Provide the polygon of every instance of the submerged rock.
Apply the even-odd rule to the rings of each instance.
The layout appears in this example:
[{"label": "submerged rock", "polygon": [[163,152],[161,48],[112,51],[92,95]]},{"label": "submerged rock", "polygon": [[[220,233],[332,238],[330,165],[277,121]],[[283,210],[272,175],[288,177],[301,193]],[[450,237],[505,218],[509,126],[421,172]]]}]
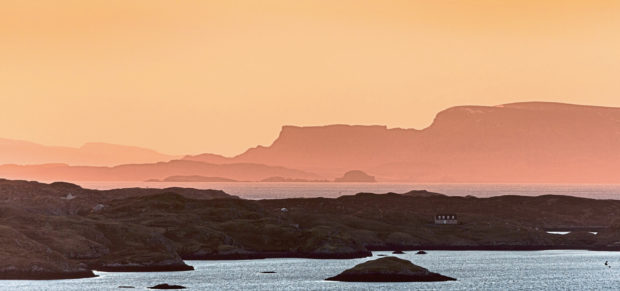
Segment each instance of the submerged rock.
[{"label": "submerged rock", "polygon": [[336,281],[359,282],[419,282],[442,281],[451,281],[456,279],[432,272],[422,267],[415,265],[409,261],[393,257],[385,257],[359,264],[352,268],[347,270],[336,276],[328,278],[325,280]]},{"label": "submerged rock", "polygon": [[397,251],[393,251],[392,254],[406,254],[404,252],[400,250],[395,250]]},{"label": "submerged rock", "polygon": [[428,253],[422,250],[419,251],[415,254],[420,255],[426,254]]}]

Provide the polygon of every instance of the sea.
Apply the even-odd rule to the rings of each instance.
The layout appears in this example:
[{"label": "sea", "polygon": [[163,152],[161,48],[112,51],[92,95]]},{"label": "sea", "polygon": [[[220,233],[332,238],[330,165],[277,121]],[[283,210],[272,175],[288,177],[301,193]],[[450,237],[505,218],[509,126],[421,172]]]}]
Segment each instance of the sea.
[{"label": "sea", "polygon": [[[365,261],[378,258],[382,255],[392,255],[390,252],[375,252],[372,257],[356,259],[336,260],[296,259],[272,259],[217,261],[186,261],[195,267],[195,271],[175,272],[118,273],[96,272],[96,278],[45,281],[19,280],[0,281],[0,289],[5,290],[145,290],[149,287],[162,283],[182,285],[191,290],[620,290],[620,252],[587,251],[583,250],[547,250],[545,251],[430,251],[425,255],[417,255],[413,252],[408,252],[402,255],[393,255],[405,259],[430,270],[457,279],[456,281],[438,282],[378,283],[354,283],[325,281],[325,279]],[[119,286],[134,287],[134,289],[119,289]]]}]

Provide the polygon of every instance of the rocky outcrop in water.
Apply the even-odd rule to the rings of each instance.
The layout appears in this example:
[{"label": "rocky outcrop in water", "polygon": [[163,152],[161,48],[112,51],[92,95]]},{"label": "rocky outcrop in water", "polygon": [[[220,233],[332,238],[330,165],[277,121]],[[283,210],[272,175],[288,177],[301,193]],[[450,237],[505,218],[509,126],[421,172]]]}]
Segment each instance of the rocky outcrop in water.
[{"label": "rocky outcrop in water", "polygon": [[443,281],[454,281],[456,279],[432,272],[422,267],[415,265],[409,261],[393,257],[383,257],[375,260],[364,262],[333,277],[328,278],[325,280],[336,281],[359,282],[420,282]]}]

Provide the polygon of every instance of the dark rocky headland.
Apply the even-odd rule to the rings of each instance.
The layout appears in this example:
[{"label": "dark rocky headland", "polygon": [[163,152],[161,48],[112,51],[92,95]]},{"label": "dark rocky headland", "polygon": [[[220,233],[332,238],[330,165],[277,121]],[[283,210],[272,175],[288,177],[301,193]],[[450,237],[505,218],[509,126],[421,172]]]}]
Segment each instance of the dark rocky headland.
[{"label": "dark rocky headland", "polygon": [[[85,189],[69,183],[44,184],[35,182],[0,180],[0,279],[44,279],[84,277],[93,276],[92,270],[119,271],[180,271],[193,269],[182,261],[188,259],[251,259],[273,257],[295,257],[328,259],[365,257],[375,250],[428,250],[437,249],[474,250],[478,249],[499,250],[578,249],[620,250],[620,223],[614,223],[620,211],[620,200],[603,200],[547,195],[535,197],[503,196],[488,198],[454,197],[423,191],[414,191],[403,194],[360,194],[332,199],[321,198],[265,200],[243,200],[220,191],[182,188],[154,189],[133,188],[103,191]],[[458,225],[435,225],[433,218],[438,213],[453,213],[458,215]],[[568,235],[547,234],[545,229],[579,229]],[[597,226],[597,236],[586,231],[591,226]]]}]

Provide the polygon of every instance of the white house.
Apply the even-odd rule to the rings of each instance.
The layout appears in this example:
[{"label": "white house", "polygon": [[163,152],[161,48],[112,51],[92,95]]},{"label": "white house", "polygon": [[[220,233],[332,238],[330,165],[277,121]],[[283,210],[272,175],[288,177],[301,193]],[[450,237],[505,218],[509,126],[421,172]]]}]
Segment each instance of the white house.
[{"label": "white house", "polygon": [[436,214],[435,217],[434,222],[435,220],[435,224],[458,224],[458,220],[456,215],[454,214]]}]

